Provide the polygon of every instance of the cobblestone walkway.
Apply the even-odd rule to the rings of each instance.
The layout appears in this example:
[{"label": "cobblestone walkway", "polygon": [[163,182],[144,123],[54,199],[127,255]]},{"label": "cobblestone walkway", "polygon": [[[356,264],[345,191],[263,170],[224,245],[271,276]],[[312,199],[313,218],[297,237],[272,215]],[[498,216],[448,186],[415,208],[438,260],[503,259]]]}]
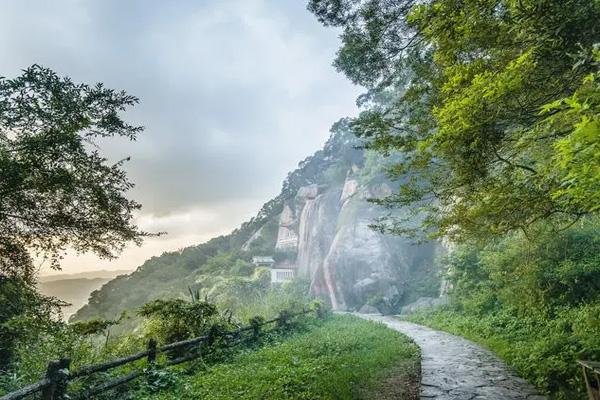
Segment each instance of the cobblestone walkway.
[{"label": "cobblestone walkway", "polygon": [[541,400],[546,398],[537,394],[531,385],[511,372],[504,363],[489,351],[465,339],[419,325],[395,319],[387,316],[354,314],[363,318],[381,322],[394,329],[412,338],[422,351],[422,370],[421,399],[452,400]]}]

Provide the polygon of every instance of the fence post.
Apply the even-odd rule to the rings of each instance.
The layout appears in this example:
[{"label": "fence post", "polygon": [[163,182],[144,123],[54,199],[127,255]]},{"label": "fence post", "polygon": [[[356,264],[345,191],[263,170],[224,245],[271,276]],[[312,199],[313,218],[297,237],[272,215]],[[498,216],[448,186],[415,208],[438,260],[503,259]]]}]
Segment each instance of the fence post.
[{"label": "fence post", "polygon": [[151,338],[148,342],[147,348],[148,352],[147,360],[149,364],[155,363],[156,357],[157,342],[155,339]]},{"label": "fence post", "polygon": [[261,326],[264,321],[264,319],[258,316],[256,316],[249,321],[252,328],[252,339],[256,341],[258,340],[260,336]]},{"label": "fence post", "polygon": [[207,342],[206,342],[209,347],[213,345],[216,340],[218,335],[220,334],[219,329],[216,325],[212,325],[209,330],[207,340]]},{"label": "fence post", "polygon": [[278,329],[284,330],[287,329],[291,318],[291,316],[290,312],[286,310],[283,310],[279,312],[278,318],[276,324]]},{"label": "fence post", "polygon": [[322,302],[321,304],[320,302],[315,304],[315,310],[316,316],[320,319],[324,319],[325,315],[325,311]]},{"label": "fence post", "polygon": [[42,400],[62,400],[67,389],[69,373],[70,359],[66,358],[58,360],[50,361],[47,368],[46,377],[50,382],[50,384],[42,390]]}]

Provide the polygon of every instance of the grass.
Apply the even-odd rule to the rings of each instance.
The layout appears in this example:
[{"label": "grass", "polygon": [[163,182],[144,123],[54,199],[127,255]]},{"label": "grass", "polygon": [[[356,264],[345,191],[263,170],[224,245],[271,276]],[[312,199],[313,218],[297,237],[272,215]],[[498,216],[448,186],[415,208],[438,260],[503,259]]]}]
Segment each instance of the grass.
[{"label": "grass", "polygon": [[335,315],[306,332],[297,334],[279,342],[254,350],[239,354],[227,361],[190,376],[180,377],[172,387],[159,393],[143,395],[136,399],[202,399],[206,400],[229,399],[400,399],[411,400],[415,398],[420,360],[418,348],[410,339],[380,324],[362,320],[351,316]]}]

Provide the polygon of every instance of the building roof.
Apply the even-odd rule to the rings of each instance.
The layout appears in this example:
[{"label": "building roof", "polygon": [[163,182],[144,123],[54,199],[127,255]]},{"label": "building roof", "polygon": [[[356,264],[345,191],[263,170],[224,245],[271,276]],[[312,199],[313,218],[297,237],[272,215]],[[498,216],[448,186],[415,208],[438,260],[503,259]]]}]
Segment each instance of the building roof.
[{"label": "building roof", "polygon": [[252,258],[252,262],[255,263],[273,263],[275,262],[273,258],[274,257],[266,256],[256,256]]}]

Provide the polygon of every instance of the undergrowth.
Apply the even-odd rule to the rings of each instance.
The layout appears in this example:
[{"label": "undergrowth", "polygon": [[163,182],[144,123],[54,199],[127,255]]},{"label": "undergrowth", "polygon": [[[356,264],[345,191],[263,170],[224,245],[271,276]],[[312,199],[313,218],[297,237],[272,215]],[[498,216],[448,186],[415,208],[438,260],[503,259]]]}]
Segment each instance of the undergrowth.
[{"label": "undergrowth", "polygon": [[304,332],[295,334],[288,338],[277,338],[257,348],[244,350],[217,364],[195,371],[193,375],[185,375],[184,370],[178,374],[175,384],[156,393],[146,390],[138,393],[135,400],[159,399],[196,399],[201,398],[206,400],[239,399],[372,399],[380,381],[385,378],[389,370],[399,363],[407,364],[406,373],[413,372],[420,362],[418,349],[408,338],[380,324],[361,320],[355,317],[335,315],[324,321],[315,320]]}]

